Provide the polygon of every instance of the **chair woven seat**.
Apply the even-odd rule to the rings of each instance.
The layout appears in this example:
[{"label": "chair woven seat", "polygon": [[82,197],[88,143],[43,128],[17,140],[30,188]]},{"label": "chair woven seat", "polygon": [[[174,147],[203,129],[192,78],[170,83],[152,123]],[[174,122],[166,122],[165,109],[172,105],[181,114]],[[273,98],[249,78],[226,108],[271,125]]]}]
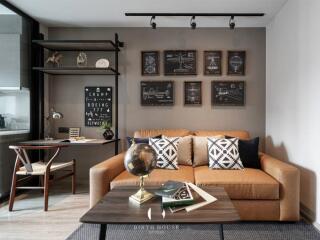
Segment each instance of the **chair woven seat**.
[{"label": "chair woven seat", "polygon": [[[31,172],[27,172],[26,168],[24,166],[19,169],[16,173],[18,175],[44,175],[46,170],[46,164],[48,163],[42,162],[31,163],[33,171]],[[71,161],[69,162],[64,162],[56,163],[52,163],[50,167],[50,172],[51,172],[64,168],[68,166],[72,166],[73,164],[73,162]]]},{"label": "chair woven seat", "polygon": [[[12,181],[9,202],[9,211],[12,211],[15,197],[16,193],[16,189],[42,189],[44,196],[44,211],[48,211],[48,204],[49,188],[51,184],[56,181],[61,180],[68,177],[72,177],[72,193],[75,194],[76,188],[76,162],[74,158],[72,161],[64,162],[52,162],[56,159],[61,149],[68,146],[66,145],[10,145],[9,148],[15,151],[17,155],[15,163],[14,172],[12,177]],[[32,150],[43,150],[41,151],[48,150],[48,151],[53,150],[51,155],[49,151],[48,158],[49,160],[46,162],[36,160],[37,162],[32,163],[27,151],[31,151]],[[31,178],[38,178],[39,182],[39,186],[17,186],[18,184],[20,185],[22,181],[28,180]],[[54,172],[58,170],[66,172],[66,174],[55,176]],[[21,177],[18,179],[18,175],[23,175],[27,177]]]}]

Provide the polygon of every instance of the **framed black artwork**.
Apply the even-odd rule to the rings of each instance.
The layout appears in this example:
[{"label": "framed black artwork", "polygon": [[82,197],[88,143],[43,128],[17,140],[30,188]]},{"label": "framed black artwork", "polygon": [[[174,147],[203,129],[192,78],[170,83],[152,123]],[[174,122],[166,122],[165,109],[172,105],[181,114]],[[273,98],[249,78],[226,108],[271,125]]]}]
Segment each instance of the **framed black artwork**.
[{"label": "framed black artwork", "polygon": [[144,76],[159,75],[159,51],[142,51],[141,54],[141,74]]},{"label": "framed black artwork", "polygon": [[222,51],[204,51],[204,75],[221,75],[222,73]]},{"label": "framed black artwork", "polygon": [[108,87],[102,86],[104,87],[85,87],[85,126],[92,127],[97,127],[101,126],[102,122],[107,121],[111,123],[112,123],[112,87]]},{"label": "framed black artwork", "polygon": [[196,63],[196,50],[166,50],[168,51],[164,51],[164,67],[165,75],[195,75],[197,74]]},{"label": "framed black artwork", "polygon": [[211,91],[212,105],[217,106],[244,106],[245,104],[245,82],[243,81],[212,81],[211,86]]},{"label": "framed black artwork", "polygon": [[187,105],[201,105],[202,103],[202,92],[201,81],[185,81],[184,84],[184,104]]},{"label": "framed black artwork", "polygon": [[228,75],[245,75],[246,61],[246,52],[244,51],[228,51]]},{"label": "framed black artwork", "polygon": [[174,82],[172,81],[141,81],[141,105],[144,106],[170,106],[174,105]]}]

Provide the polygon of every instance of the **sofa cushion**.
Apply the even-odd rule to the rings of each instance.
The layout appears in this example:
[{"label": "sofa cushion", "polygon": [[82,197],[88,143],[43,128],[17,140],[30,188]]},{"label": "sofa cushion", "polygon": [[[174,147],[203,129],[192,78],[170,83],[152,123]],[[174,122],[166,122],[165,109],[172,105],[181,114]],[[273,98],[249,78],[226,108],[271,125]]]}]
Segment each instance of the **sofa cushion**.
[{"label": "sofa cushion", "polygon": [[[193,166],[202,166],[204,165],[208,166],[209,165],[208,148],[207,137],[205,137],[193,136],[193,154],[194,152]],[[220,138],[224,138],[224,136],[222,135],[213,135],[210,137]]]},{"label": "sofa cushion", "polygon": [[141,138],[150,137],[158,135],[164,135],[168,137],[182,137],[186,136],[191,135],[191,132],[189,130],[185,129],[146,129],[148,130],[143,130],[135,131],[134,133],[134,137],[137,138]]},{"label": "sofa cushion", "polygon": [[[179,165],[183,165],[192,166],[192,137],[190,134],[189,136],[181,137],[180,136],[178,147],[178,163]],[[161,137],[169,137],[164,135]]]},{"label": "sofa cushion", "polygon": [[178,165],[178,146],[180,138],[179,137],[173,138],[165,138],[167,137],[159,139],[155,138],[149,138],[149,145],[151,145],[155,151],[157,155],[157,163],[156,165],[158,168],[167,169],[177,170],[179,168]]},{"label": "sofa cushion", "polygon": [[240,199],[247,200],[251,199],[262,200],[275,200],[279,199],[279,184],[276,180],[266,173],[261,170],[257,169],[246,168],[242,170],[214,170],[210,169],[206,166],[195,167],[194,171],[195,183],[199,186],[206,186],[210,185],[224,187],[226,191],[231,199]]},{"label": "sofa cushion", "polygon": [[241,139],[249,139],[249,133],[246,131],[214,131],[210,130],[208,131],[202,130],[198,130],[200,131],[195,131],[194,134],[196,136],[210,137],[211,136],[220,135],[229,136]]},{"label": "sofa cushion", "polygon": [[186,136],[180,138],[178,146],[178,163],[179,165],[183,165],[192,166],[192,136]]},{"label": "sofa cushion", "polygon": [[[250,140],[243,140],[239,139],[238,145],[239,147],[239,151],[240,157],[244,167],[248,168],[252,168],[261,169],[260,159],[259,156],[258,151],[259,153],[259,137],[257,137]],[[228,139],[233,137],[227,136],[224,136]]]},{"label": "sofa cushion", "polygon": [[[140,138],[126,137],[127,143],[127,148],[130,148],[133,142],[133,139],[136,144],[140,144],[144,143],[145,144],[149,144],[149,138]],[[151,138],[162,138],[162,135],[156,135],[158,136],[154,136]]]},{"label": "sofa cushion", "polygon": [[207,141],[208,143],[209,166],[210,168],[215,169],[230,169],[237,170],[242,169],[244,168],[239,155],[238,146],[239,138],[221,139],[212,137],[208,137]]},{"label": "sofa cushion", "polygon": [[[172,180],[186,182],[190,182],[194,183],[194,180],[193,167],[189,166],[180,166],[178,170],[172,171],[173,170],[159,169],[154,169],[149,176],[145,180],[145,185],[148,186],[159,186],[169,180]],[[111,189],[118,186],[139,186],[139,177],[135,176],[131,174],[126,171],[124,171],[115,178],[113,180],[110,184]]]}]

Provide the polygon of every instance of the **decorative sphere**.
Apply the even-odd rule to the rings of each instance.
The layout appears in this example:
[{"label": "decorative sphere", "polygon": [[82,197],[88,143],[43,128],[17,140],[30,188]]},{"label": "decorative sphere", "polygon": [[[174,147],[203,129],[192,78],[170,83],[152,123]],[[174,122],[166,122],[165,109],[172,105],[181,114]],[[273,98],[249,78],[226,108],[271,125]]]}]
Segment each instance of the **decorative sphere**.
[{"label": "decorative sphere", "polygon": [[146,144],[133,144],[127,151],[127,152],[124,159],[124,164],[127,171],[132,174],[137,176],[141,176],[148,175],[156,166],[157,159],[157,155],[154,149],[150,145]]}]

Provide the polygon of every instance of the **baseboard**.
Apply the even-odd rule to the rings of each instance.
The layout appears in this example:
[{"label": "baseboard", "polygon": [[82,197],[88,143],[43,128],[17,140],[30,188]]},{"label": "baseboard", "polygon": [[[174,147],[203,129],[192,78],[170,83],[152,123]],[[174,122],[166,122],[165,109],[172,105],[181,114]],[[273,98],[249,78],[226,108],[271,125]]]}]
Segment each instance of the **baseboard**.
[{"label": "baseboard", "polygon": [[313,223],[313,224],[317,231],[320,233],[320,224],[316,222]]},{"label": "baseboard", "polygon": [[316,215],[312,210],[311,210],[307,207],[301,203],[300,204],[300,213],[303,219],[307,221],[308,222],[312,223],[313,225],[320,234],[320,224],[316,222],[315,223]]},{"label": "baseboard", "polygon": [[314,222],[316,218],[316,214],[311,210],[303,204],[301,202],[300,204],[300,213],[303,218],[309,222]]}]

